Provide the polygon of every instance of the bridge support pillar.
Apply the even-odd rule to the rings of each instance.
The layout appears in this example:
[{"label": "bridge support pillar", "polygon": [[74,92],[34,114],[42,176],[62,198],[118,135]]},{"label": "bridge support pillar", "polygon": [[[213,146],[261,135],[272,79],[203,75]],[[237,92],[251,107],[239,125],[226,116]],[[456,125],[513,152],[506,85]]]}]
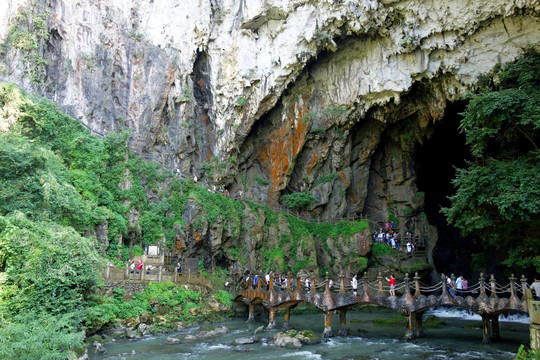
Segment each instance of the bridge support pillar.
[{"label": "bridge support pillar", "polygon": [[275,321],[275,317],[276,311],[274,308],[270,308],[269,311],[269,323],[267,327],[267,329],[274,329],[276,326]]},{"label": "bridge support pillar", "polygon": [[490,344],[491,342],[491,324],[490,317],[487,315],[481,315],[482,317],[482,322],[483,338],[482,343],[486,344]]},{"label": "bridge support pillar", "polygon": [[284,330],[288,330],[292,328],[290,324],[290,308],[286,308],[288,309],[285,309],[284,319],[284,323],[283,328]]},{"label": "bridge support pillar", "polygon": [[325,321],[325,326],[324,330],[322,334],[322,337],[326,338],[333,337],[333,334],[331,326],[331,314],[330,312],[326,312],[324,315]]},{"label": "bridge support pillar", "polygon": [[416,329],[414,332],[414,336],[417,338],[422,338],[426,335],[424,335],[423,320],[424,311],[420,311],[422,312],[418,312],[414,313],[415,320],[416,324]]},{"label": "bridge support pillar", "polygon": [[494,315],[491,319],[491,340],[494,341],[499,341],[501,340],[499,324],[499,315]]},{"label": "bridge support pillar", "polygon": [[413,340],[414,338],[413,328],[412,323],[412,319],[413,315],[410,313],[408,313],[403,315],[407,316],[406,317],[406,332],[405,330],[404,340]]},{"label": "bridge support pillar", "polygon": [[254,306],[253,304],[249,304],[248,309],[248,320],[245,322],[251,322],[255,321],[255,311]]},{"label": "bridge support pillar", "polygon": [[339,310],[340,322],[340,328],[338,334],[340,336],[348,336],[348,333],[346,323],[346,310]]}]

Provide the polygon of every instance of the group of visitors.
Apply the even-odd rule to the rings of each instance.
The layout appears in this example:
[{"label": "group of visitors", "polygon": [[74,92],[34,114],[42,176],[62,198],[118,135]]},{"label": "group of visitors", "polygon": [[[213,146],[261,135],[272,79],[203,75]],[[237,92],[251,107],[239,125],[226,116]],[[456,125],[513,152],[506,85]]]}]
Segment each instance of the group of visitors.
[{"label": "group of visitors", "polygon": [[456,291],[459,296],[463,297],[464,291],[467,291],[468,287],[468,280],[462,275],[461,275],[456,279],[455,283],[450,277],[446,276],[446,284],[448,292],[452,297],[454,300],[456,297]]},{"label": "group of visitors", "polygon": [[[129,268],[130,268],[130,273],[133,274],[140,274],[141,270],[142,272],[143,270],[144,263],[141,259],[136,266],[135,263],[135,261],[131,261]],[[148,275],[151,273],[149,272],[156,269],[156,267],[155,266],[148,264],[145,268],[145,274]]]},{"label": "group of visitors", "polygon": [[140,274],[140,272],[143,268],[144,264],[142,260],[136,265],[135,266],[135,261],[131,261],[130,266],[130,273],[133,274],[135,273],[135,269],[136,270],[136,274]]},{"label": "group of visitors", "polygon": [[[387,223],[383,229],[382,226],[379,230],[374,232],[373,235],[374,242],[382,244],[386,244],[397,250],[401,250],[401,240],[398,233],[395,230],[395,223]],[[416,246],[413,240],[411,232],[407,231],[405,235],[406,243],[406,247],[407,255],[410,257],[416,249]]]},{"label": "group of visitors", "polygon": [[[287,288],[288,284],[288,278],[282,274],[272,274],[274,288],[282,289]],[[256,290],[259,285],[259,281],[260,281],[258,272],[251,278],[248,272],[246,274],[246,286],[249,286],[250,279],[251,281],[251,287]],[[261,281],[261,285],[265,286],[267,292],[270,287],[271,277],[271,273],[267,272],[264,278],[264,283]],[[291,286],[295,286],[295,282],[293,278],[291,281]]]}]

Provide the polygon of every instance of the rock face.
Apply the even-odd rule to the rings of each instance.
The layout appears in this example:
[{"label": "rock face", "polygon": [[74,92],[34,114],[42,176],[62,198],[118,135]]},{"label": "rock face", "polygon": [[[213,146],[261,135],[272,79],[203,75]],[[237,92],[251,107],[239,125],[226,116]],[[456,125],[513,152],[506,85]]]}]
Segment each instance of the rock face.
[{"label": "rock face", "polygon": [[[7,0],[0,3],[0,38],[7,44],[0,62],[0,81],[10,81],[50,98],[99,136],[126,129],[131,131],[131,148],[142,156],[155,160],[186,178],[196,176],[210,186],[223,184],[232,194],[242,191],[245,197],[279,207],[283,194],[309,190],[318,201],[303,215],[325,219],[364,215],[377,222],[396,219],[405,228],[431,237],[430,250],[438,234],[423,217],[424,195],[417,189],[414,150],[433,133],[435,124],[444,119],[446,106],[474,87],[479,75],[489,72],[495,65],[513,60],[529,45],[538,45],[540,34],[539,0],[444,0],[433,2],[386,0],[337,1],[283,0],[227,2],[215,1],[146,1],[124,0],[97,1],[35,0]],[[35,40],[36,47],[24,47],[15,35],[20,33]],[[207,224],[208,237],[221,230],[212,224]]]}]

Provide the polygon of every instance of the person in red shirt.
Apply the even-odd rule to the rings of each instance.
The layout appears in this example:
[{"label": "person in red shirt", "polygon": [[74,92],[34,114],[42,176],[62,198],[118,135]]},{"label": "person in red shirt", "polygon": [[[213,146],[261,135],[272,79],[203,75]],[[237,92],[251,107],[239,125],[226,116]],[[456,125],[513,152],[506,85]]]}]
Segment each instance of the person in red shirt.
[{"label": "person in red shirt", "polygon": [[390,291],[389,291],[391,296],[395,296],[395,289],[396,281],[393,275],[391,273],[390,278],[386,278],[387,281],[389,281],[390,287]]},{"label": "person in red shirt", "polygon": [[142,270],[143,266],[143,262],[141,261],[140,261],[137,266],[137,271],[138,269],[137,273],[138,273]]}]

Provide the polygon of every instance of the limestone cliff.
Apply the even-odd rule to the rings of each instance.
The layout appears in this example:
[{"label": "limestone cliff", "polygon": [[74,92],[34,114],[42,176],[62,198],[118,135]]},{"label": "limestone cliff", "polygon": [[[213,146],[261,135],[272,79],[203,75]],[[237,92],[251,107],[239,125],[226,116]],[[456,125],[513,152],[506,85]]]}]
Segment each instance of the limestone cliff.
[{"label": "limestone cliff", "polygon": [[[98,135],[130,129],[132,149],[145,157],[157,161],[186,178],[198,177],[209,185],[224,185],[233,193],[243,191],[245,197],[278,207],[284,194],[308,190],[318,199],[305,215],[318,218],[367,217],[377,222],[395,219],[401,226],[430,238],[430,250],[438,236],[423,216],[424,194],[417,188],[416,150],[435,130],[435,124],[444,119],[447,106],[475,87],[477,77],[490,71],[495,65],[513,60],[528,46],[537,46],[540,38],[540,2],[536,0],[442,0],[438,1],[360,0],[177,1],[171,0],[6,0],[0,3],[0,37],[4,43],[1,49],[0,81],[10,81],[49,97]],[[33,40],[30,47],[23,39]]]}]

